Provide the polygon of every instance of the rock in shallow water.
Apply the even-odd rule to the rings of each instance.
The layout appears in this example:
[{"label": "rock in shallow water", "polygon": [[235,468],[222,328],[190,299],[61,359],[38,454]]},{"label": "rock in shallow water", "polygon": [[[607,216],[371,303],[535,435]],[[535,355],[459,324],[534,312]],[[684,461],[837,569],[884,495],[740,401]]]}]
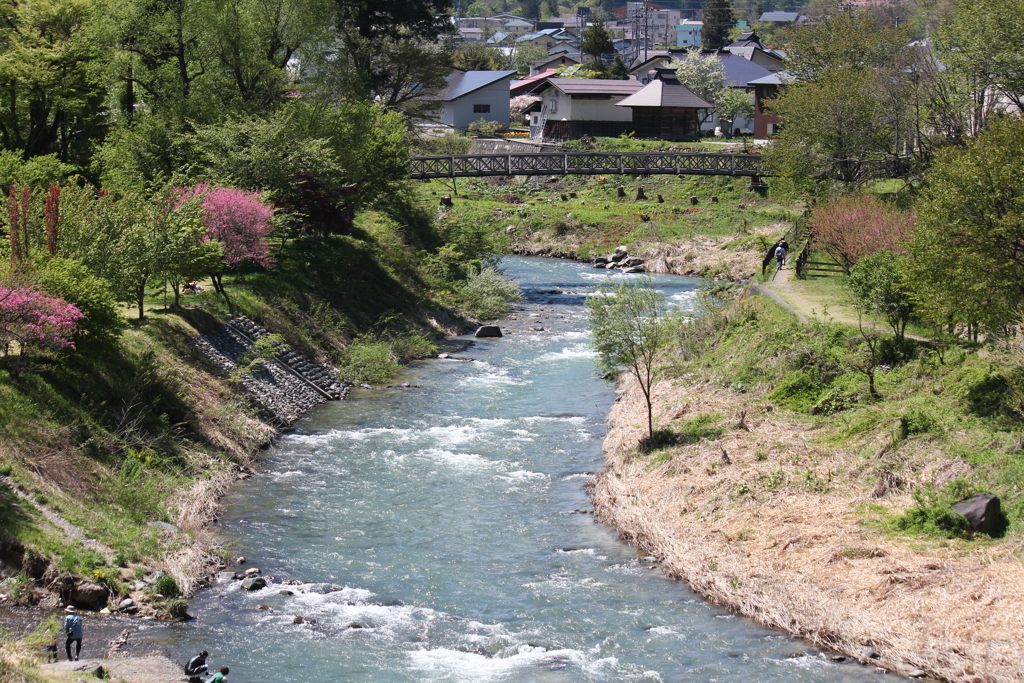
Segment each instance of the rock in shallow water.
[{"label": "rock in shallow water", "polygon": [[499,337],[503,336],[500,328],[495,325],[483,325],[478,328],[475,334],[476,337],[480,338]]},{"label": "rock in shallow water", "polygon": [[242,581],[241,588],[248,591],[255,591],[263,588],[267,586],[265,579],[262,577],[251,577],[253,578],[248,578]]}]

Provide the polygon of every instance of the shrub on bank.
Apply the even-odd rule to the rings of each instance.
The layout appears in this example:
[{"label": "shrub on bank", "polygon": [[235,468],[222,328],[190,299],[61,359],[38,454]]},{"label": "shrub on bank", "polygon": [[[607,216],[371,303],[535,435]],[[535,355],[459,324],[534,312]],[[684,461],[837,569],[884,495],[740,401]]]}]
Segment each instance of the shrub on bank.
[{"label": "shrub on bank", "polygon": [[517,282],[501,273],[493,267],[488,266],[470,273],[464,285],[458,290],[457,297],[458,307],[469,315],[480,320],[491,320],[501,317],[511,310],[512,304],[521,300],[522,296]]}]

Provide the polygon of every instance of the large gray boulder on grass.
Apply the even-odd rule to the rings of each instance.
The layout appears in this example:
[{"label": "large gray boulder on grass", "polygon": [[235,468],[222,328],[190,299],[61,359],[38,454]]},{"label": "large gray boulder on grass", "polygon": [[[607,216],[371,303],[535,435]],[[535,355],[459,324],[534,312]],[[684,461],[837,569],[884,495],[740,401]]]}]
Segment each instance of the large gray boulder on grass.
[{"label": "large gray boulder on grass", "polygon": [[997,530],[1002,519],[1000,500],[994,494],[986,493],[976,493],[953,505],[953,509],[966,517],[973,530],[990,535]]}]

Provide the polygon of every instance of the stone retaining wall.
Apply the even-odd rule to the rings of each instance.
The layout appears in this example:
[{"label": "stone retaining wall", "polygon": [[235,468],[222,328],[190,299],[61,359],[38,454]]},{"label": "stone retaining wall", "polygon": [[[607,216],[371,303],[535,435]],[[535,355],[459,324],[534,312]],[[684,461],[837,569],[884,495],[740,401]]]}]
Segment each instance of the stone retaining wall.
[{"label": "stone retaining wall", "polygon": [[[345,398],[350,388],[336,379],[321,365],[281,343],[275,346],[276,358],[264,360],[262,369],[240,376],[239,381],[248,395],[260,408],[265,418],[283,428],[290,427],[308,410],[325,401]],[[238,368],[238,361],[253,345],[254,341],[271,333],[246,318],[241,317],[221,325],[197,338],[194,343],[197,349],[215,364],[220,370],[229,375]]]}]

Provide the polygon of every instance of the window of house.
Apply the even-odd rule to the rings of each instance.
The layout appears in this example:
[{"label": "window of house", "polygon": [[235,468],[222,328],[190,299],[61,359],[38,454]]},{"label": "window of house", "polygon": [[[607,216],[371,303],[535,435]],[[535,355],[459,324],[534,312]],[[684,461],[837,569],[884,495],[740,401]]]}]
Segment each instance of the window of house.
[{"label": "window of house", "polygon": [[490,113],[490,104],[473,104],[473,113]]}]

